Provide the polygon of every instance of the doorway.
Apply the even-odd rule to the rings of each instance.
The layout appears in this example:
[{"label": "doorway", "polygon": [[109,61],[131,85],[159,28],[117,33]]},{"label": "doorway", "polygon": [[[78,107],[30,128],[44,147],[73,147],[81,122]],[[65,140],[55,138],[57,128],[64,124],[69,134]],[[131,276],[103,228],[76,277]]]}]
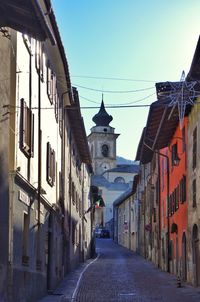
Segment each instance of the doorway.
[{"label": "doorway", "polygon": [[183,281],[186,281],[187,279],[187,259],[186,244],[186,237],[185,233],[183,233],[182,240],[182,277]]},{"label": "doorway", "polygon": [[192,239],[193,255],[194,273],[194,285],[196,286],[200,286],[200,256],[199,245],[199,241],[198,228],[196,224],[193,227],[192,235]]}]

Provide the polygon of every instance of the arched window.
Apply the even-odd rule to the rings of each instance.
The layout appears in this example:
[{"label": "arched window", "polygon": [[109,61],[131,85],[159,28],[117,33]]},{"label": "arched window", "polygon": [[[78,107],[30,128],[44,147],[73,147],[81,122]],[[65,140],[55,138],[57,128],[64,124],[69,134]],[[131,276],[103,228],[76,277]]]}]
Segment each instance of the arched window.
[{"label": "arched window", "polygon": [[102,154],[104,157],[108,157],[109,149],[108,145],[104,144],[103,146],[102,144]]},{"label": "arched window", "polygon": [[125,183],[125,179],[122,177],[118,177],[116,178],[115,178],[114,182],[117,183]]}]

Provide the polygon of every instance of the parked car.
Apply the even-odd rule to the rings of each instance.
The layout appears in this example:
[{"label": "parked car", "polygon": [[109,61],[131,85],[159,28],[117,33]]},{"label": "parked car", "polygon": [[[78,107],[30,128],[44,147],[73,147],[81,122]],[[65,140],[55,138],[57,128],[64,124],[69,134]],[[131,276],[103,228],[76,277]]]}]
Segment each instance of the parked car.
[{"label": "parked car", "polygon": [[96,238],[100,238],[101,236],[102,228],[99,228],[95,230],[95,236]]},{"label": "parked car", "polygon": [[102,229],[101,232],[100,237],[103,238],[110,238],[110,234],[109,230],[105,229]]}]

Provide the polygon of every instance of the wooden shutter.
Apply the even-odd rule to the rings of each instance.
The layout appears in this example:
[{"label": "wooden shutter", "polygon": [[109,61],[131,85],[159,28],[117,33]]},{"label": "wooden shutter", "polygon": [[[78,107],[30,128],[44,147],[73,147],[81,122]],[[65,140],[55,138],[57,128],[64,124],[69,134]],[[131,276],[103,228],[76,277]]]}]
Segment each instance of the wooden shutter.
[{"label": "wooden shutter", "polygon": [[24,99],[21,99],[21,105],[20,124],[20,148],[23,153],[28,157],[33,156],[33,152],[34,132],[34,116],[29,108],[28,108]]},{"label": "wooden shutter", "polygon": [[49,142],[47,144],[47,182],[51,185],[52,183],[50,175],[51,173],[51,146]]},{"label": "wooden shutter", "polygon": [[35,66],[38,73],[39,73],[40,69],[40,42],[36,40],[35,43]]},{"label": "wooden shutter", "polygon": [[50,143],[48,141],[47,146],[47,170],[46,168],[47,172],[47,178],[46,176],[47,181],[50,186],[53,186],[55,182],[55,173],[56,175],[55,166],[55,152],[51,147]]}]

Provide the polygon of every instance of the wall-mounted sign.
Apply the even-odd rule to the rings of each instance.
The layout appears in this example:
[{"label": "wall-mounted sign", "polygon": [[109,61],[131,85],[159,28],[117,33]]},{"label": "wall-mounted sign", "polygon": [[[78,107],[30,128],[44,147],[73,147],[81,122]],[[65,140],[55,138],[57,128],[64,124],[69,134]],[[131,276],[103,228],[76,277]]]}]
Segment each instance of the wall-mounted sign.
[{"label": "wall-mounted sign", "polygon": [[[20,190],[18,192],[18,197],[19,201],[20,201],[29,207],[31,203],[31,200],[29,196],[24,191]],[[34,209],[34,203],[32,203],[31,208]]]}]

